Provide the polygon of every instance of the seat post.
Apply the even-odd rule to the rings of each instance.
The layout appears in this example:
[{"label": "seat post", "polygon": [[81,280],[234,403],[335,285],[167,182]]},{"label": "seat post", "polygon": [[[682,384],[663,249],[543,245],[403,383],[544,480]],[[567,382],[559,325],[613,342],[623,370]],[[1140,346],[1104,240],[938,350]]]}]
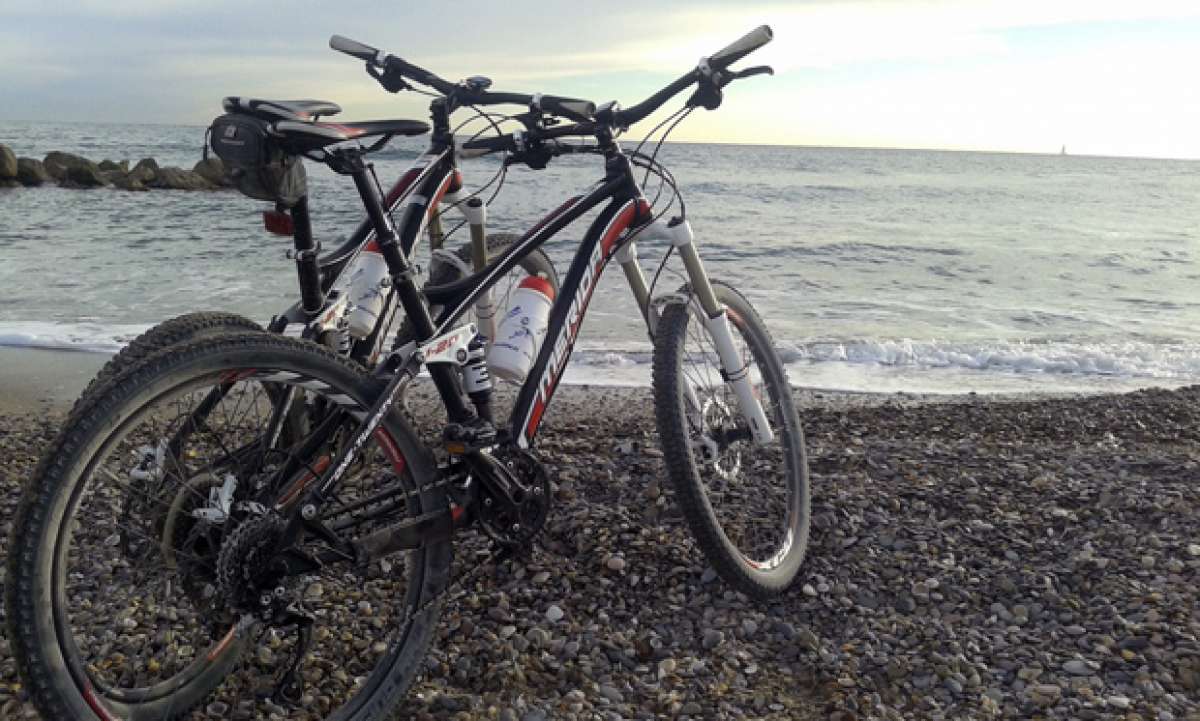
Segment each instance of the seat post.
[{"label": "seat post", "polygon": [[312,316],[320,312],[324,303],[318,258],[319,246],[313,240],[311,220],[307,203],[307,195],[303,195],[290,210],[294,228],[293,232],[295,255],[303,309],[307,315]]}]

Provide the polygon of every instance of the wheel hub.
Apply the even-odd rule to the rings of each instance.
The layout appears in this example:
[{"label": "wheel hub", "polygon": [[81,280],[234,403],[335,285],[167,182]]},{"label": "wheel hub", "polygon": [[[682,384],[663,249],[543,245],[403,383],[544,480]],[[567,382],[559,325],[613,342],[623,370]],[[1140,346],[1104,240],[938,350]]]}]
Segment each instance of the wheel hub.
[{"label": "wheel hub", "polygon": [[734,480],[739,475],[741,464],[741,452],[736,448],[727,446],[724,448],[713,436],[713,432],[726,426],[733,426],[734,416],[723,400],[716,398],[710,398],[704,404],[702,412],[702,431],[694,441],[702,458],[709,463],[720,477],[728,481]]}]

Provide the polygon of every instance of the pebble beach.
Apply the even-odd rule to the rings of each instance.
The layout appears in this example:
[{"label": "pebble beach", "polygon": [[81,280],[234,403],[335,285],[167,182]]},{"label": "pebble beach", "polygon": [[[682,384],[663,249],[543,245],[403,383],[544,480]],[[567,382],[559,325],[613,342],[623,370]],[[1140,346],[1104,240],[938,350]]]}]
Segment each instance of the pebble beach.
[{"label": "pebble beach", "polygon": [[[662,718],[884,719],[991,718],[1200,719],[1200,387],[1084,397],[919,396],[796,392],[803,409],[813,483],[813,529],[808,558],[794,589],[774,602],[758,603],[728,589],[702,559],[672,501],[655,435],[649,388],[564,387],[552,406],[538,450],[555,483],[556,506],[538,548],[528,557],[478,571],[443,612],[436,642],[400,716],[425,719],[639,719]],[[62,403],[47,410],[6,405],[0,413],[2,556],[20,488],[62,418]],[[7,639],[0,639],[0,718],[37,718],[24,700]],[[216,699],[193,718],[237,718],[238,710]],[[472,555],[460,552],[454,573],[468,571]]]}]

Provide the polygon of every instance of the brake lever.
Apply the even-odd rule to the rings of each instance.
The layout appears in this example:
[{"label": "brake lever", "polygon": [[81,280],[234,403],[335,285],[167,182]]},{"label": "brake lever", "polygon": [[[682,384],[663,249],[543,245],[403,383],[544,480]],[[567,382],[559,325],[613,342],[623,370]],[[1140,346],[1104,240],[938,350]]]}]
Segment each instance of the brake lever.
[{"label": "brake lever", "polygon": [[763,74],[773,75],[774,73],[772,66],[755,66],[743,69],[734,74],[734,79],[739,79],[756,75]]},{"label": "brake lever", "polygon": [[721,77],[720,84],[722,88],[735,80],[762,74],[774,75],[774,70],[769,66],[754,66],[734,72],[727,73]]},{"label": "brake lever", "polygon": [[376,79],[385,90],[392,93],[396,93],[413,88],[399,73],[393,73],[387,70],[381,71],[373,64],[368,62],[366,65],[366,69],[369,75]]}]

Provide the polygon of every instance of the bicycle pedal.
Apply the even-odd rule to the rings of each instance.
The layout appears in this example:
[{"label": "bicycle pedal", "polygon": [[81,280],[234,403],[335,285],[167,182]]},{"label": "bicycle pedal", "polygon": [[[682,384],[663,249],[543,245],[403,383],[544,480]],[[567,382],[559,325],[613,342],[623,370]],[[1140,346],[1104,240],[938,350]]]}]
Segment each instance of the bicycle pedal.
[{"label": "bicycle pedal", "polygon": [[468,423],[451,423],[446,426],[443,432],[443,439],[446,450],[452,455],[461,455],[490,448],[496,444],[497,434],[494,424],[484,419],[478,418]]}]

